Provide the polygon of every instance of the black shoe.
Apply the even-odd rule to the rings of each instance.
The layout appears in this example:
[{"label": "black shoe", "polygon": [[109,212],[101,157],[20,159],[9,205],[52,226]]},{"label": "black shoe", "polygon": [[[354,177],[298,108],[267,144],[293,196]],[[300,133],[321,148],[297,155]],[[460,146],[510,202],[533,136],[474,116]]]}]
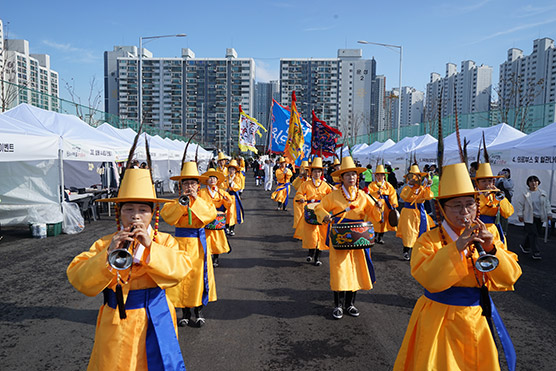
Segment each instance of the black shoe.
[{"label": "black shoe", "polygon": [[219,262],[218,259],[215,259],[213,262],[213,267],[217,267],[219,266]]},{"label": "black shoe", "polygon": [[232,230],[230,230],[228,234],[230,236],[235,236],[235,232]]},{"label": "black shoe", "polygon": [[187,319],[183,318],[178,321],[178,326],[180,327],[184,327],[188,326],[189,322],[189,319]]},{"label": "black shoe", "polygon": [[343,309],[340,307],[335,307],[333,311],[333,315],[334,319],[341,319],[343,316]]},{"label": "black shoe", "polygon": [[199,326],[199,328],[204,326],[206,322],[205,318],[201,317],[197,318],[195,323],[198,328]]},{"label": "black shoe", "polygon": [[311,256],[307,256],[306,259],[306,261],[310,263],[313,262],[313,257]]},{"label": "black shoe", "polygon": [[383,239],[379,239],[375,242],[379,244],[384,244],[385,243]]},{"label": "black shoe", "polygon": [[352,305],[347,308],[346,309],[347,314],[353,317],[358,317],[360,315],[359,310],[354,306]]},{"label": "black shoe", "polygon": [[403,252],[403,260],[408,261],[410,261],[410,256],[409,252]]},{"label": "black shoe", "polygon": [[532,258],[536,260],[542,260],[542,256],[541,256],[540,252],[536,252],[532,254]]},{"label": "black shoe", "polygon": [[316,260],[314,263],[315,266],[321,266],[322,264],[323,263],[319,260]]},{"label": "black shoe", "polygon": [[521,243],[519,246],[521,250],[524,254],[528,254],[531,253],[531,249],[527,248],[525,248]]}]

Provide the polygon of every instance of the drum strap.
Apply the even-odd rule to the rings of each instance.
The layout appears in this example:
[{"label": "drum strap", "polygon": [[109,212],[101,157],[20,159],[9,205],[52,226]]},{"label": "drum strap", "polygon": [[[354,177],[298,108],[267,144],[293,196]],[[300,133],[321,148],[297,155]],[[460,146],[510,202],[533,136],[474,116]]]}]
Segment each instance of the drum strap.
[{"label": "drum strap", "polygon": [[[448,289],[437,293],[431,293],[425,289],[424,295],[429,299],[442,304],[458,306],[476,306],[480,305],[481,289],[476,287],[452,287]],[[496,328],[496,331],[502,344],[508,367],[510,371],[515,371],[516,359],[516,355],[514,347],[508,332],[492,300],[489,295],[492,312],[492,319]]]},{"label": "drum strap", "polygon": [[[371,281],[373,284],[376,282],[376,278],[375,274],[374,265],[371,258],[370,252],[370,248],[363,249],[367,266],[369,273]],[[326,239],[326,243],[331,249],[333,248],[330,243],[330,235],[331,223],[328,224]],[[355,220],[344,218],[342,222],[351,223],[364,222],[360,219]],[[340,217],[336,217],[332,219],[336,223],[342,218]]]},{"label": "drum strap", "polygon": [[418,208],[420,216],[419,232],[418,236],[420,237],[421,235],[427,231],[427,223],[428,225],[427,215],[424,207],[424,203],[418,203],[412,204],[408,202],[404,202],[404,208],[410,209],[414,209]]},{"label": "drum strap", "polygon": [[[127,310],[145,308],[147,313],[148,323],[146,339],[146,348],[148,367],[149,370],[165,369],[180,370],[185,370],[185,366],[176,334],[172,318],[166,298],[165,291],[158,287],[153,288],[134,290],[129,291],[125,305]],[[106,304],[111,308],[116,309],[116,296],[114,292],[108,288],[103,291]]]},{"label": "drum strap", "polygon": [[216,208],[217,211],[225,212],[226,210],[225,206],[223,205],[219,206],[221,207]]},{"label": "drum strap", "polygon": [[235,196],[236,206],[236,213],[238,224],[239,224],[243,223],[244,211],[239,193],[235,191],[231,191],[229,195]]},{"label": "drum strap", "polygon": [[500,223],[496,223],[496,216],[493,216],[481,214],[479,218],[483,223],[488,224],[495,224],[498,231],[500,235],[501,242],[505,244],[505,239],[502,227]]},{"label": "drum strap", "polygon": [[393,208],[391,204],[389,199],[389,195],[381,194],[381,198],[384,199],[385,202],[387,207],[391,210],[393,210]]},{"label": "drum strap", "polygon": [[185,228],[175,227],[175,237],[195,238],[199,239],[203,247],[204,253],[203,274],[204,288],[202,298],[202,304],[206,306],[208,304],[209,292],[208,272],[207,263],[207,249],[206,236],[204,228]]}]

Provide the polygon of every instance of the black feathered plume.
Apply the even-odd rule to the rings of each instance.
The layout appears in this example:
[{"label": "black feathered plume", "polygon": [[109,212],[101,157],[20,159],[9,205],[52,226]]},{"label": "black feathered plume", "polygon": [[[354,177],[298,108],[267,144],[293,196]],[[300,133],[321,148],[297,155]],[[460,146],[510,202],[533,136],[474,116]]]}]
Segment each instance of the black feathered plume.
[{"label": "black feathered plume", "polygon": [[483,144],[483,148],[485,163],[490,163],[489,158],[489,156],[487,150],[486,142],[484,132],[484,130],[482,134]]},{"label": "black feathered plume", "polygon": [[463,150],[463,147],[461,141],[459,127],[457,109],[456,89],[456,85],[454,83],[454,93],[453,97],[454,105],[455,123],[455,127],[456,135],[458,146],[458,150],[460,155],[460,159],[462,163],[467,163]]},{"label": "black feathered plume", "polygon": [[148,167],[151,178],[152,183],[154,184],[153,173],[152,166],[152,162],[150,150],[149,142],[146,135],[145,136],[145,146],[147,163],[147,167]]},{"label": "black feathered plume", "polygon": [[469,169],[468,162],[468,156],[467,147],[470,142],[471,141],[467,140],[464,136],[463,145],[463,161],[465,164],[467,169],[468,167]]},{"label": "black feathered plume", "polygon": [[182,159],[182,169],[184,164],[186,160],[187,150],[189,145],[191,141],[195,136],[197,133],[196,131],[189,139],[185,147],[184,152]]},{"label": "black feathered plume", "polygon": [[197,147],[196,145],[195,160],[195,162],[198,166],[198,155],[199,145],[197,144],[196,143]]},{"label": "black feathered plume", "polygon": [[442,101],[443,87],[441,91],[438,104],[438,131],[437,154],[437,168],[439,176],[443,175],[442,174],[443,166],[444,144],[443,140],[442,119],[441,115],[442,107]]},{"label": "black feathered plume", "polygon": [[138,131],[131,146],[130,151],[128,155],[128,159],[125,170],[130,169],[132,164],[134,153],[135,155],[135,150],[142,130],[143,124],[142,122],[139,127]]},{"label": "black feathered plume", "polygon": [[478,152],[476,160],[477,164],[480,163],[480,159],[481,149],[482,142],[480,141],[479,140]]}]

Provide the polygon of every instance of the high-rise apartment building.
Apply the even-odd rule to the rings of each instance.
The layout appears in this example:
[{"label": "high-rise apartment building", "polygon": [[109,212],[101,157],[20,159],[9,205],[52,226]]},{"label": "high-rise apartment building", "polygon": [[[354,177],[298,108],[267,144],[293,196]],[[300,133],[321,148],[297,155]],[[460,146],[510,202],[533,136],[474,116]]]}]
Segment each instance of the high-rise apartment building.
[{"label": "high-rise apartment building", "polygon": [[424,104],[424,100],[425,96],[424,92],[415,89],[415,88],[406,86],[402,87],[401,102],[401,117],[400,126],[406,126],[415,124],[423,122]]},{"label": "high-rise apartment building", "polygon": [[[500,65],[499,98],[498,105],[501,110],[527,105],[534,106],[556,102],[556,51],[553,40],[549,38],[534,39],[532,53],[525,57],[522,50],[516,48],[508,49],[507,60]],[[543,111],[543,122],[552,122],[556,120],[554,105],[548,105]]]},{"label": "high-rise apartment building", "polygon": [[376,115],[376,131],[382,131],[392,129],[395,125],[392,120],[394,116],[393,105],[397,103],[397,98],[394,96],[393,91],[386,91],[386,77],[383,75],[377,75],[373,85],[373,96],[376,96],[376,99],[373,99],[374,104]]},{"label": "high-rise apartment building", "polygon": [[433,120],[437,118],[438,114],[439,93],[442,92],[442,117],[452,115],[455,113],[454,100],[457,102],[457,109],[458,115],[490,111],[490,106],[492,83],[492,67],[483,65],[478,66],[471,60],[461,62],[461,71],[457,72],[457,66],[452,63],[447,63],[445,77],[442,78],[438,73],[432,72],[430,81],[427,85],[426,108],[426,120]]},{"label": "high-rise apartment building", "polygon": [[7,82],[3,84],[3,88],[0,88],[0,109],[5,110],[13,107],[21,103],[27,103],[45,109],[57,111],[59,108],[59,80],[58,73],[50,68],[50,56],[46,54],[31,54],[28,40],[4,39],[4,31],[0,20],[0,44],[1,48],[0,63],[1,79]]},{"label": "high-rise apartment building", "polygon": [[[262,125],[269,130],[272,115],[271,114],[271,108],[273,99],[280,103],[280,86],[279,81],[271,81],[269,82],[258,82],[255,84],[254,113],[254,118]],[[263,132],[261,137],[256,136],[257,144],[262,144],[266,143],[267,133]]]},{"label": "high-rise apartment building", "polygon": [[[219,148],[230,153],[237,148],[238,132],[239,105],[250,115],[253,108],[254,88],[254,60],[250,58],[238,58],[235,49],[227,49],[225,58],[196,58],[194,52],[189,49],[182,49],[182,56],[178,58],[155,58],[148,50],[143,49],[141,58],[142,68],[142,105],[143,119],[145,123],[176,134],[188,136],[197,131],[197,139],[206,147]],[[123,119],[138,120],[138,49],[132,46],[115,46],[113,51],[105,53],[105,110],[109,113],[118,115]]]},{"label": "high-rise apartment building", "polygon": [[302,116],[307,120],[311,120],[311,111],[314,110],[317,116],[332,126],[340,129],[348,136],[368,134],[370,130],[371,114],[371,86],[376,67],[375,61],[362,59],[362,49],[338,49],[337,58],[298,58],[288,59],[284,58],[280,60],[280,88],[281,104],[289,106],[291,102],[291,93],[295,90],[297,98],[297,107]]}]

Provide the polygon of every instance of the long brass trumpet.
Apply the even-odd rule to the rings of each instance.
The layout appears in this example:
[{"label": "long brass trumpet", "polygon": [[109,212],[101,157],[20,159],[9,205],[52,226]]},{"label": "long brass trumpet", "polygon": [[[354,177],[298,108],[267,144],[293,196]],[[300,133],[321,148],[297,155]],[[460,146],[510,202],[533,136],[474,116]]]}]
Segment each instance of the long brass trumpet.
[{"label": "long brass trumpet", "polygon": [[[131,241],[124,241],[123,246],[110,252],[108,256],[108,264],[113,268],[117,270],[125,270],[130,268],[133,262],[133,255],[129,250],[130,244],[131,246]],[[136,228],[133,226],[130,231],[131,232]]]},{"label": "long brass trumpet", "polygon": [[190,203],[190,199],[188,195],[183,195],[178,198],[178,203],[183,206],[188,206]]},{"label": "long brass trumpet", "polygon": [[[475,241],[473,244],[479,255],[475,263],[475,266],[477,270],[484,273],[489,272],[497,268],[499,264],[499,259],[495,256],[491,254],[486,253],[482,246],[479,242]],[[468,221],[466,218],[466,222]]]}]

